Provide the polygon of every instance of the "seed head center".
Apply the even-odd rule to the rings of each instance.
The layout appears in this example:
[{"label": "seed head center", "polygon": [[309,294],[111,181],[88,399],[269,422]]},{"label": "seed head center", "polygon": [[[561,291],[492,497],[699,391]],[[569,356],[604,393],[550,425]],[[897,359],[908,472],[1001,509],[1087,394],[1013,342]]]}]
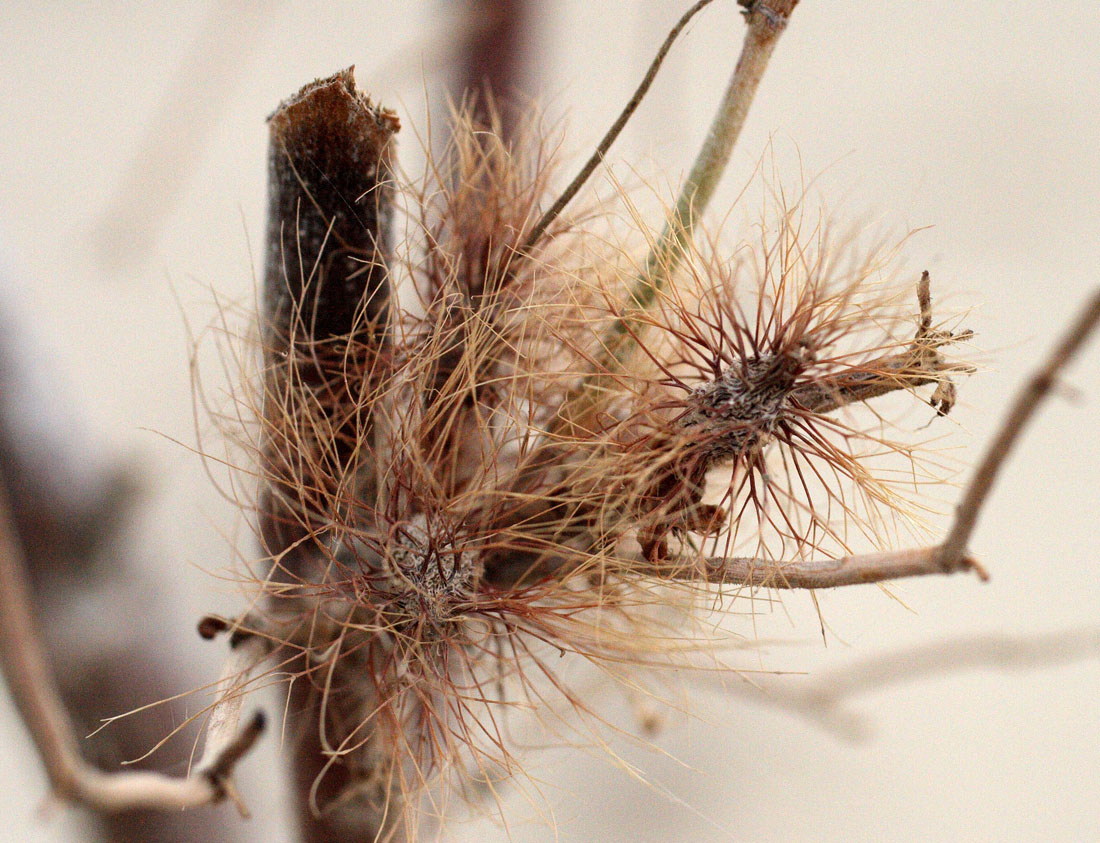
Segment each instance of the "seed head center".
[{"label": "seed head center", "polygon": [[762,354],[744,360],[741,364],[727,367],[718,378],[694,387],[687,398],[689,410],[681,422],[686,430],[701,433],[714,460],[728,460],[760,450],[770,442],[788,409],[788,397],[805,364],[803,356],[785,354]]}]

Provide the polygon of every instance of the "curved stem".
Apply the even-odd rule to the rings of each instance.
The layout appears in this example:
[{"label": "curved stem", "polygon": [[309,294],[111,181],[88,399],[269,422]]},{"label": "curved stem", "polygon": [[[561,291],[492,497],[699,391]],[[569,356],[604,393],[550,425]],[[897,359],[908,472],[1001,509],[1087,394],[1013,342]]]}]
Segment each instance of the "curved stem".
[{"label": "curved stem", "polygon": [[[735,143],[743,127],[760,81],[789,18],[800,0],[739,0],[746,9],[747,28],[741,54],[712,122],[706,138],[659,238],[648,255],[642,272],[629,292],[626,308],[647,309],[677,268],[693,236],[697,219],[706,208],[730,159]],[[627,313],[614,322],[605,337],[596,371],[588,375],[566,401],[549,432],[555,435],[598,405],[607,370],[616,371],[637,343],[640,326]]]},{"label": "curved stem", "polygon": [[19,713],[41,757],[52,787],[58,796],[104,814],[137,809],[182,809],[216,802],[235,795],[230,778],[234,766],[256,742],[264,727],[264,717],[258,712],[242,729],[239,725],[241,704],[249,673],[267,653],[267,644],[259,639],[248,639],[233,652],[225,667],[209,723],[203,759],[188,778],[176,778],[149,772],[102,772],[84,760],[72,725],[61,701],[49,664],[34,626],[22,550],[14,534],[7,499],[0,492],[0,664]]},{"label": "curved stem", "polygon": [[[763,0],[746,4],[747,29],[741,55],[711,124],[708,134],[658,240],[647,257],[643,272],[630,292],[630,304],[640,309],[647,309],[678,266],[693,235],[697,219],[708,205],[725,170],[771,56],[798,0]],[[620,362],[633,341],[627,328],[627,317],[622,317],[612,328],[608,347],[615,360]]]}]

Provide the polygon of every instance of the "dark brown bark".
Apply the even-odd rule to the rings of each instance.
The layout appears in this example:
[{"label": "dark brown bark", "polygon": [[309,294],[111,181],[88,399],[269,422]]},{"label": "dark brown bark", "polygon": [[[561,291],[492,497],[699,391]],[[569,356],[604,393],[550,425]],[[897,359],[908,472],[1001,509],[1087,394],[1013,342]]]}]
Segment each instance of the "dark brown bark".
[{"label": "dark brown bark", "polygon": [[[320,550],[316,543],[300,539],[322,531],[336,515],[332,510],[332,485],[358,467],[352,461],[369,457],[370,420],[358,411],[386,355],[391,288],[387,269],[392,211],[392,159],[399,123],[394,113],[376,106],[356,88],[351,68],[310,84],[282,104],[270,118],[269,203],[264,298],[266,380],[264,402],[264,488],[260,529],[266,552],[275,557],[300,541],[293,553],[282,557],[282,576],[309,578],[310,558]],[[310,805],[310,792],[326,764],[318,738],[320,710],[316,690],[305,677],[292,688],[289,710],[293,751],[290,761],[301,835],[307,841],[372,840],[377,831],[373,817],[352,817],[342,810],[316,816]],[[349,781],[345,771],[337,767],[323,775],[314,802],[323,809],[339,797]],[[310,437],[321,426],[332,435]]]},{"label": "dark brown bark", "polygon": [[[392,209],[391,157],[399,123],[393,112],[377,107],[356,88],[351,68],[309,84],[282,104],[270,118],[269,197],[263,331],[267,380],[264,395],[266,500],[263,504],[261,530],[268,552],[275,555],[325,523],[327,517],[323,493],[327,483],[353,469],[349,462],[370,426],[355,410],[379,365],[386,343],[390,290],[386,261],[389,252]],[[332,424],[331,435],[315,442],[300,438],[313,426],[300,423],[307,414],[315,421],[319,412]]]},{"label": "dark brown bark", "polygon": [[282,103],[269,119],[270,137],[268,228],[265,276],[265,308],[272,330],[285,336],[296,328],[289,322],[295,315],[309,332],[307,340],[319,341],[352,335],[383,325],[390,293],[383,257],[389,249],[389,226],[392,213],[391,156],[399,121],[393,112],[375,106],[356,86],[351,68],[305,86],[298,94]]}]

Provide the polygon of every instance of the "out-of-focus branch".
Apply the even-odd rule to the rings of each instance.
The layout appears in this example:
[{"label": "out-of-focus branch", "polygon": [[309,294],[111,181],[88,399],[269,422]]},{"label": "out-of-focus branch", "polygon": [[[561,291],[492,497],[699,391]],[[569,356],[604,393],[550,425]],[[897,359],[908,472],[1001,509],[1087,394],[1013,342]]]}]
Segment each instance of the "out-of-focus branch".
[{"label": "out-of-focus branch", "polygon": [[24,560],[13,526],[6,497],[0,492],[0,661],[12,696],[44,764],[48,776],[57,796],[100,812],[110,813],[145,808],[163,809],[188,808],[219,801],[232,793],[230,776],[237,761],[248,751],[262,732],[265,721],[260,713],[242,728],[238,728],[242,692],[250,671],[266,653],[266,645],[257,639],[237,648],[226,666],[218,699],[212,711],[204,758],[188,778],[173,778],[155,773],[139,772],[104,773],[83,760],[77,742],[34,627]]},{"label": "out-of-focus branch", "polygon": [[73,558],[90,559],[101,545],[110,539],[127,513],[138,486],[132,467],[123,463],[89,433],[44,349],[22,316],[22,301],[32,294],[27,284],[0,264],[0,471],[18,537],[31,563],[29,573],[35,585],[48,574],[46,569],[69,567]]},{"label": "out-of-focus branch", "polygon": [[[145,614],[133,610],[158,574],[143,563],[147,556],[133,547],[127,531],[120,529],[132,516],[140,482],[136,468],[113,451],[91,431],[34,330],[24,322],[21,304],[30,292],[20,275],[2,274],[0,280],[0,483],[10,506],[11,527],[24,557],[31,603],[49,660],[54,664],[61,699],[77,734],[91,732],[103,719],[145,703],[174,696],[184,685],[200,681],[182,668],[182,644],[166,635],[150,634]],[[238,821],[223,812],[163,812],[137,810],[98,815],[87,830],[88,840],[238,840]],[[82,756],[102,770],[111,770],[160,741],[166,730],[187,717],[182,700],[171,700],[158,707],[155,716],[126,717],[108,731],[80,743]],[[167,767],[187,761],[186,738],[159,754],[157,761]],[[112,619],[89,628],[88,617]]]},{"label": "out-of-focus branch", "polygon": [[514,99],[520,95],[530,67],[532,33],[531,20],[536,4],[529,0],[467,0],[465,12],[472,22],[465,40],[451,87],[457,101],[473,94],[474,120],[481,125],[492,125],[490,108],[498,109],[502,138],[509,139],[513,137],[520,111]]}]

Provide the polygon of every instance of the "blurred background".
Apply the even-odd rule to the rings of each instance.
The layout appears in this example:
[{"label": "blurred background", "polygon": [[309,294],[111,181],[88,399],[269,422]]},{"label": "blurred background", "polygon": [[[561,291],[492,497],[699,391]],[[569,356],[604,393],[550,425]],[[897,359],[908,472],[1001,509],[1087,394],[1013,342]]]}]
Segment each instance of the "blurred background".
[{"label": "blurred background", "polygon": [[[5,418],[4,460],[15,462],[40,616],[69,697],[93,721],[213,679],[223,650],[197,638],[193,624],[206,611],[235,612],[242,599],[222,573],[255,552],[240,514],[216,491],[196,453],[188,325],[205,326],[221,301],[249,306],[262,255],[267,114],[303,83],[354,63],[360,86],[402,116],[401,164],[420,173],[429,115],[438,122],[446,97],[487,73],[540,105],[562,139],[568,177],[618,113],[688,0],[527,0],[359,2],[12,2],[0,10],[0,400]],[[447,839],[540,841],[1100,839],[1100,661],[1096,647],[1100,598],[1100,343],[1093,342],[1027,433],[984,513],[972,546],[993,574],[988,585],[963,576],[820,593],[825,642],[810,594],[791,593],[776,607],[729,619],[727,630],[763,642],[745,664],[791,673],[792,688],[872,658],[904,668],[912,649],[1007,634],[1035,642],[1038,656],[1025,671],[990,665],[955,671],[944,667],[905,684],[881,684],[847,702],[867,729],[864,740],[848,741],[781,707],[688,679],[691,714],[670,713],[650,749],[616,738],[611,743],[636,776],[596,751],[543,751],[527,758],[545,802],[505,801],[508,831],[488,818],[455,825]],[[1100,52],[1100,7],[1091,2],[903,3],[803,0],[774,56],[710,218],[722,217],[763,158],[788,186],[815,178],[814,197],[842,217],[908,233],[905,267],[932,270],[934,295],[976,331],[979,373],[961,384],[959,406],[932,431],[953,460],[973,464],[1013,393],[1100,279]],[[616,179],[650,186],[640,201],[646,212],[675,195],[739,52],[744,28],[733,0],[718,0],[689,27],[609,159]],[[106,839],[290,841],[275,729],[240,770],[243,793],[256,816],[245,825],[224,805],[161,837],[120,825],[100,832],[76,810],[44,805],[45,777],[6,697],[0,695],[0,781],[4,795],[0,839],[37,843]],[[139,716],[146,736],[161,736],[197,705]],[[134,757],[120,729],[97,737],[98,758]],[[628,726],[633,715],[619,694],[608,694],[609,718]],[[195,364],[217,381],[218,357],[206,342]],[[189,743],[152,765],[182,772]],[[733,210],[728,235],[757,210]],[[1091,640],[1092,658],[1071,657]]]}]

